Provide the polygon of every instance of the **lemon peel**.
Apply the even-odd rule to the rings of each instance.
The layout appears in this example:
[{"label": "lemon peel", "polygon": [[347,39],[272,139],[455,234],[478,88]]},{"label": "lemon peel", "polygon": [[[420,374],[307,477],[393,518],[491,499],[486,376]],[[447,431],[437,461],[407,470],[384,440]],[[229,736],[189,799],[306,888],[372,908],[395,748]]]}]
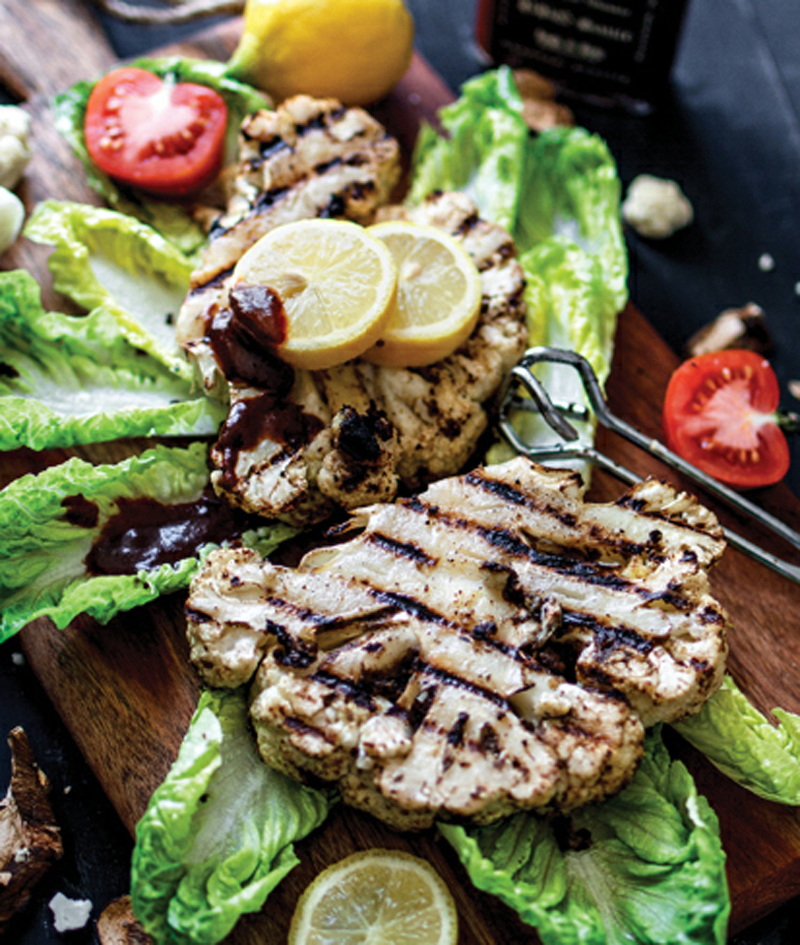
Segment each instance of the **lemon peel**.
[{"label": "lemon peel", "polygon": [[411,62],[414,33],[413,19],[402,0],[247,0],[244,12],[244,32],[227,67],[230,74],[263,90],[277,103],[295,94],[337,98],[345,105],[366,105],[383,98],[402,77]]}]

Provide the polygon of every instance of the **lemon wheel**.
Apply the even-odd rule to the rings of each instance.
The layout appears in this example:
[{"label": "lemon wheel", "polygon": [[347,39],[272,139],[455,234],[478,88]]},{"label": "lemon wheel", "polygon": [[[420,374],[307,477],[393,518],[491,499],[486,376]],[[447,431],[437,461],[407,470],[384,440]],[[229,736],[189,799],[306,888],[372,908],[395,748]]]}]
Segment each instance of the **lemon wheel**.
[{"label": "lemon wheel", "polygon": [[365,354],[366,359],[381,365],[417,367],[433,363],[451,354],[470,336],[479,318],[482,294],[480,275],[472,259],[459,241],[438,228],[404,221],[388,221],[369,227],[369,232],[386,244],[394,259],[398,273],[398,290],[395,308],[377,345]]},{"label": "lemon wheel", "polygon": [[389,249],[363,227],[351,222],[326,219],[307,219],[279,226],[265,235],[244,254],[233,271],[232,284],[243,283],[267,286],[279,297],[286,317],[286,339],[276,347],[280,357],[293,366],[312,370],[328,368],[356,357],[375,344],[382,334],[394,308],[397,289],[397,270]]},{"label": "lemon wheel", "polygon": [[427,861],[403,852],[375,849],[354,854],[334,864],[319,874],[301,896],[292,919],[289,935],[289,945],[456,945],[458,930],[455,903],[443,880]]}]

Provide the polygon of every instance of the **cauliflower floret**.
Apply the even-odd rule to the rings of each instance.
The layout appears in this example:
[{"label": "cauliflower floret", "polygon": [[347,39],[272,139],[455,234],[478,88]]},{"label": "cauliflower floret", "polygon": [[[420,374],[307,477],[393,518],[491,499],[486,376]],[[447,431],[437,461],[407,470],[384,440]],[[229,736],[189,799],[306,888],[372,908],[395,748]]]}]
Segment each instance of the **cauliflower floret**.
[{"label": "cauliflower floret", "polygon": [[24,208],[22,203],[16,195],[4,187],[0,185],[0,256],[17,240],[24,218]]},{"label": "cauliflower floret", "polygon": [[671,236],[680,229],[690,224],[693,219],[693,207],[675,181],[644,174],[636,177],[630,184],[626,198],[622,205],[622,217],[640,236],[661,239]]},{"label": "cauliflower floret", "polygon": [[18,106],[4,105],[0,107],[0,186],[10,190],[15,187],[25,172],[31,156],[29,144],[30,116]]}]

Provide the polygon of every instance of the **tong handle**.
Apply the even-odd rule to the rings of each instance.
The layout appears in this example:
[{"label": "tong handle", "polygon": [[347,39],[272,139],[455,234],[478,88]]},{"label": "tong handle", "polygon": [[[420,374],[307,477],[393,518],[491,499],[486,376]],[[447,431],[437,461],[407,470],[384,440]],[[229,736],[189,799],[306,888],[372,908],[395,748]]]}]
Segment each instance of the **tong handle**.
[{"label": "tong handle", "polygon": [[[588,401],[599,423],[699,484],[730,507],[751,517],[796,548],[800,549],[800,535],[787,525],[741,495],[704,473],[656,440],[648,437],[610,411],[597,376],[588,361],[577,352],[551,347],[536,347],[529,350],[510,373],[503,391],[499,422],[500,432],[515,450],[535,460],[570,459],[585,459],[630,484],[640,481],[639,477],[592,447],[578,444],[579,434],[564,415],[583,416],[579,405],[556,405],[532,369],[538,363],[556,363],[571,367],[579,373]],[[532,446],[521,439],[509,420],[508,413],[515,403],[514,392],[515,382],[522,385],[530,395],[533,407],[562,439],[562,443],[546,446]],[[742,536],[724,529],[726,541],[795,582],[800,583],[800,568],[772,555]]]}]

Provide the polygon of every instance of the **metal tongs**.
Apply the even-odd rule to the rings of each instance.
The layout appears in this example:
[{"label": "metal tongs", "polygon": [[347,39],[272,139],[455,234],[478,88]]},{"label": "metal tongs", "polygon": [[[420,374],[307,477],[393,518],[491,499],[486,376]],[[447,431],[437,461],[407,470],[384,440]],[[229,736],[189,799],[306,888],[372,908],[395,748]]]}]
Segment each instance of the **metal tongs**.
[{"label": "metal tongs", "polygon": [[[536,461],[557,460],[561,461],[582,460],[613,474],[631,486],[642,478],[597,450],[593,445],[580,441],[580,434],[567,419],[585,422],[590,420],[592,410],[598,422],[692,480],[733,509],[748,516],[800,550],[800,534],[739,494],[707,475],[654,439],[649,438],[610,411],[597,377],[588,361],[576,352],[552,347],[536,347],[529,350],[510,373],[501,392],[498,426],[503,437],[514,450]],[[533,373],[533,367],[540,363],[562,364],[578,372],[589,404],[555,404],[544,385]],[[800,585],[800,567],[783,560],[736,533],[723,529],[727,543]],[[561,440],[552,444],[534,445],[524,441],[511,422],[510,412],[521,409],[538,413]],[[529,394],[527,398],[519,395],[520,386]]]}]

